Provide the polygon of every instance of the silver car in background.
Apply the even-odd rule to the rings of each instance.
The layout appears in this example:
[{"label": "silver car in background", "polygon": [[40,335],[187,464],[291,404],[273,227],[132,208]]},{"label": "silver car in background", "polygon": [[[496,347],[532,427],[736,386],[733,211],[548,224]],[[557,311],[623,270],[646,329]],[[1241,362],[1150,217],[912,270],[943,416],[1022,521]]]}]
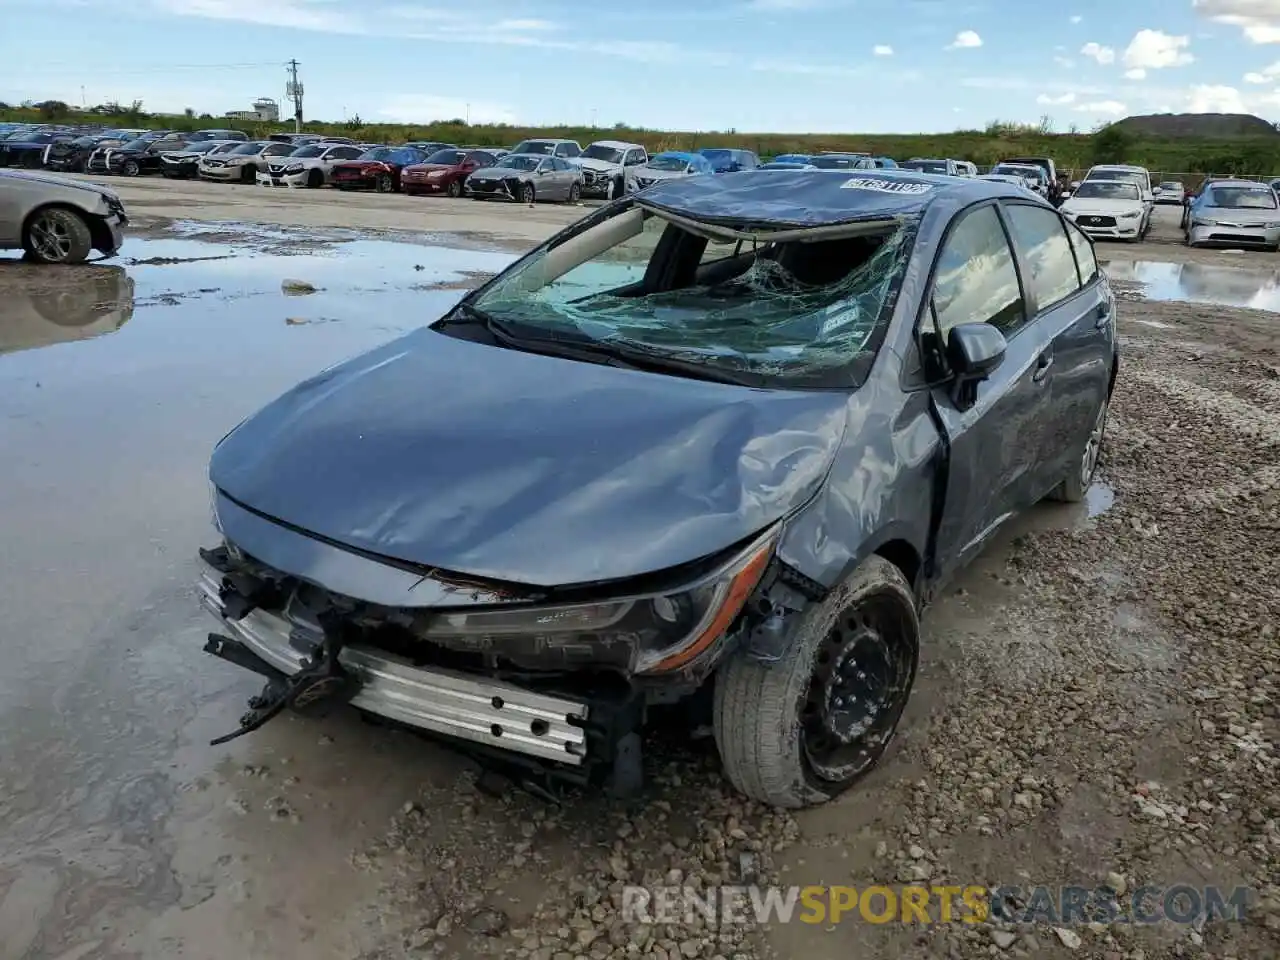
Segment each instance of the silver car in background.
[{"label": "silver car in background", "polygon": [[1193,246],[1259,247],[1273,251],[1280,250],[1280,203],[1275,192],[1269,185],[1245,180],[1219,180],[1207,185],[1190,210],[1185,237],[1186,245]]},{"label": "silver car in background", "polygon": [[38,262],[66,264],[83,262],[95,248],[106,256],[113,256],[123,243],[122,228],[128,222],[123,205],[114,192],[98,184],[37,172],[0,170],[0,249],[23,249],[28,259]]},{"label": "silver car in background", "polygon": [[583,170],[564,158],[539,154],[513,153],[504,157],[492,166],[476,170],[467,177],[464,186],[466,195],[474,199],[499,199],[514,200],[531,205],[537,201],[559,200],[576,204],[581,197],[583,182]]}]

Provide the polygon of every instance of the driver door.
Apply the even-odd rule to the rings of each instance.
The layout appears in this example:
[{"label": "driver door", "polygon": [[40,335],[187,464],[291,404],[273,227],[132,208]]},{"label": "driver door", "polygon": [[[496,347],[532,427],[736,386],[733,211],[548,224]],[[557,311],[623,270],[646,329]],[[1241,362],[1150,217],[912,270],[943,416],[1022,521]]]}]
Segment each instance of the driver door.
[{"label": "driver door", "polygon": [[1041,427],[1049,397],[1041,369],[1046,345],[1039,341],[1007,229],[994,201],[962,210],[952,222],[940,251],[920,327],[922,344],[934,367],[946,373],[943,347],[950,330],[964,323],[988,323],[998,328],[1008,341],[1005,358],[986,380],[978,383],[971,406],[958,405],[949,378],[935,377],[934,399],[950,448],[950,463],[937,543],[941,577],[947,579],[979,552],[999,526],[1036,496],[1036,476],[1043,440]]}]

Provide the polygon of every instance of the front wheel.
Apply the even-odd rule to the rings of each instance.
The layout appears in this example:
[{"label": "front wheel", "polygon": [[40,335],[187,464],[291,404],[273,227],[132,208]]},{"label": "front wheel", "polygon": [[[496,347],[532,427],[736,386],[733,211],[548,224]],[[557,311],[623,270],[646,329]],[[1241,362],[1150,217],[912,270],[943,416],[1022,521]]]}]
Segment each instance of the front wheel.
[{"label": "front wheel", "polygon": [[745,796],[780,808],[799,808],[825,802],[851,787],[876,764],[890,743],[910,695],[918,663],[920,630],[915,596],[903,573],[886,559],[873,555],[843,584],[806,614],[783,660],[773,663],[760,662],[739,650],[721,665],[714,681],[714,735],[728,780]]},{"label": "front wheel", "polygon": [[251,164],[246,164],[241,170],[240,179],[243,184],[252,185],[256,183],[257,167]]},{"label": "front wheel", "polygon": [[130,159],[123,162],[121,168],[121,172],[124,176],[131,177],[136,177],[140,175],[141,169],[140,164],[135,160]]},{"label": "front wheel", "polygon": [[579,202],[581,195],[581,188],[579,184],[575,183],[571,185],[568,197],[568,202],[574,204]]},{"label": "front wheel", "polygon": [[319,169],[314,168],[308,173],[307,182],[308,188],[317,189],[323,187],[325,180],[324,173]]},{"label": "front wheel", "polygon": [[462,191],[462,186],[461,181],[455,180],[450,183],[447,188],[447,195],[451,198],[456,199],[461,197]]},{"label": "front wheel", "polygon": [[534,186],[526,183],[521,187],[520,198],[522,202],[530,206],[534,205],[536,198],[536,194]]},{"label": "front wheel", "polygon": [[92,237],[88,224],[78,215],[70,210],[59,208],[51,208],[37,212],[23,230],[22,243],[26,255],[29,259],[45,263],[73,264],[83,262],[92,250]]},{"label": "front wheel", "polygon": [[394,188],[394,183],[390,174],[384,173],[377,177],[375,186],[378,193],[386,193],[393,192]]}]

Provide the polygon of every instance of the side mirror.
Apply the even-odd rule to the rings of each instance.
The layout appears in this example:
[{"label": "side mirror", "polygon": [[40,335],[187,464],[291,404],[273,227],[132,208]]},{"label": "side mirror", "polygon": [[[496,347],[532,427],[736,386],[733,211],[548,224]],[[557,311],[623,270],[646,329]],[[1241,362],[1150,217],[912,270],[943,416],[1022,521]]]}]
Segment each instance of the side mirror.
[{"label": "side mirror", "polygon": [[964,324],[952,328],[948,337],[946,350],[948,362],[955,376],[952,391],[952,399],[958,408],[965,409],[971,406],[976,398],[976,387],[1003,363],[1007,348],[1007,341],[1001,332],[993,325],[981,322]]}]

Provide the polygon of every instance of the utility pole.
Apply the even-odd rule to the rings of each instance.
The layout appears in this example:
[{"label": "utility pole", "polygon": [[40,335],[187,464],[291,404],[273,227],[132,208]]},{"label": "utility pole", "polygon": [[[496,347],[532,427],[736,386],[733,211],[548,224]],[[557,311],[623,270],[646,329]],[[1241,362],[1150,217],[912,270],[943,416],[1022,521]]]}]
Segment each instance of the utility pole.
[{"label": "utility pole", "polygon": [[295,133],[301,133],[303,121],[303,102],[304,86],[298,79],[298,72],[299,62],[295,59],[291,59],[288,64],[290,75],[290,80],[286,87],[286,95],[294,101],[294,111]]}]

